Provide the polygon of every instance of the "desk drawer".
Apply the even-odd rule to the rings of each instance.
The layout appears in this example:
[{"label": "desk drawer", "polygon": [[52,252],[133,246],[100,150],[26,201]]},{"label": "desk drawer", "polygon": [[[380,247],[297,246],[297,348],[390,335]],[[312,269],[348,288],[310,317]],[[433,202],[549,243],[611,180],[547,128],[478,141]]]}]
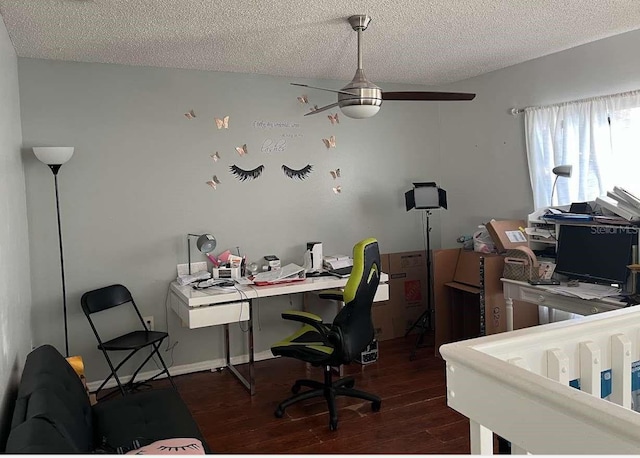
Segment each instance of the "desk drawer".
[{"label": "desk drawer", "polygon": [[235,323],[249,320],[249,302],[245,301],[195,307],[189,307],[185,304],[172,296],[172,307],[185,324],[191,329],[209,326],[219,325],[229,323]]},{"label": "desk drawer", "polygon": [[518,299],[523,301],[566,311],[582,315],[589,315],[619,309],[615,305],[602,302],[597,300],[589,301],[570,297],[543,291],[523,287],[519,289],[519,297],[513,297],[513,299]]}]

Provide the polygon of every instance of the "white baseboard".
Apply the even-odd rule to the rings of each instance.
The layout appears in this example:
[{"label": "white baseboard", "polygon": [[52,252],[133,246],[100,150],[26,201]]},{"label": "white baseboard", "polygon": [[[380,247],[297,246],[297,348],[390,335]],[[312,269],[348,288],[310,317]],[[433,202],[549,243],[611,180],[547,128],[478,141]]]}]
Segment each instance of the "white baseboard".
[{"label": "white baseboard", "polygon": [[[176,376],[191,373],[222,368],[226,366],[226,362],[225,358],[219,358],[217,359],[176,366],[169,367],[170,376]],[[274,357],[270,350],[266,350],[255,354],[253,359],[256,361],[266,360]],[[246,354],[230,358],[233,365],[245,364],[249,362],[249,356]],[[153,371],[140,372],[135,380],[144,380],[156,374],[159,370],[151,370]],[[86,383],[89,389],[92,393],[103,383],[104,379]],[[117,386],[116,380],[112,378],[103,388],[112,388]],[[131,378],[132,373],[128,375],[119,376],[121,383],[127,383]],[[166,374],[163,374],[157,379],[166,378]]]}]

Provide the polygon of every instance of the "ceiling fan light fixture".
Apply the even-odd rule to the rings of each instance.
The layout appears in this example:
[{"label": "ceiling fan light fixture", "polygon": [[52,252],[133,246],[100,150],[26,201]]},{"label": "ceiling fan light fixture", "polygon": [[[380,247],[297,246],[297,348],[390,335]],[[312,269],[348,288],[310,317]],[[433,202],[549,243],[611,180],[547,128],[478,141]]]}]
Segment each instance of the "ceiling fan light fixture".
[{"label": "ceiling fan light fixture", "polygon": [[380,106],[378,105],[361,105],[357,104],[355,105],[341,106],[340,109],[343,114],[348,117],[356,119],[363,119],[371,117],[378,113]]},{"label": "ceiling fan light fixture", "polygon": [[336,90],[318,87],[297,83],[290,83],[297,86],[307,87],[338,94],[338,101],[305,114],[304,116],[315,115],[338,106],[344,115],[351,118],[362,119],[374,116],[379,110],[383,100],[396,101],[440,101],[473,100],[476,94],[465,93],[412,91],[390,92],[383,93],[382,89],[367,79],[364,73],[362,61],[362,33],[369,25],[372,19],[367,15],[354,15],[347,19],[353,30],[357,32],[357,69],[354,77],[349,84],[340,90]]}]

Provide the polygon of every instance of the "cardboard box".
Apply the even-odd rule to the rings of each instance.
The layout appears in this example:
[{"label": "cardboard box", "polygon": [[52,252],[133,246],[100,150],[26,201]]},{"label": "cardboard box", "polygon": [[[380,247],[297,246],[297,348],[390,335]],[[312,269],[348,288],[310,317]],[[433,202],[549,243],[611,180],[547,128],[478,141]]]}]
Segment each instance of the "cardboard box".
[{"label": "cardboard box", "polygon": [[385,323],[388,329],[390,326],[392,330],[385,334],[385,339],[403,337],[408,329],[427,309],[427,292],[426,255],[425,251],[412,251],[386,254],[381,255],[381,270],[389,274],[389,301],[385,302],[390,306],[385,312]]},{"label": "cardboard box", "polygon": [[375,303],[371,310],[373,323],[375,334],[375,340],[382,341],[389,340],[395,338],[393,322],[393,312],[394,314],[393,306],[387,301],[379,303]]},{"label": "cardboard box", "polygon": [[495,244],[498,252],[502,253],[509,249],[513,249],[519,246],[528,246],[527,235],[519,229],[527,226],[524,220],[503,220],[499,221],[493,220],[485,225]]}]

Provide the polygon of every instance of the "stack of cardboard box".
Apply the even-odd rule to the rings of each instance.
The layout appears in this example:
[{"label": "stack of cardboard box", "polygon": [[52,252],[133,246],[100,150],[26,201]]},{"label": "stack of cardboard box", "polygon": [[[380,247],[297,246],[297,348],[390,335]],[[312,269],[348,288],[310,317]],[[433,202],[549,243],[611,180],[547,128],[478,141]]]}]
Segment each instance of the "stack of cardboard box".
[{"label": "stack of cardboard box", "polygon": [[372,308],[372,317],[377,340],[382,341],[404,336],[406,332],[427,308],[427,277],[426,266],[427,260],[425,251],[413,251],[381,255],[381,270],[389,275],[389,301],[375,302]]}]

